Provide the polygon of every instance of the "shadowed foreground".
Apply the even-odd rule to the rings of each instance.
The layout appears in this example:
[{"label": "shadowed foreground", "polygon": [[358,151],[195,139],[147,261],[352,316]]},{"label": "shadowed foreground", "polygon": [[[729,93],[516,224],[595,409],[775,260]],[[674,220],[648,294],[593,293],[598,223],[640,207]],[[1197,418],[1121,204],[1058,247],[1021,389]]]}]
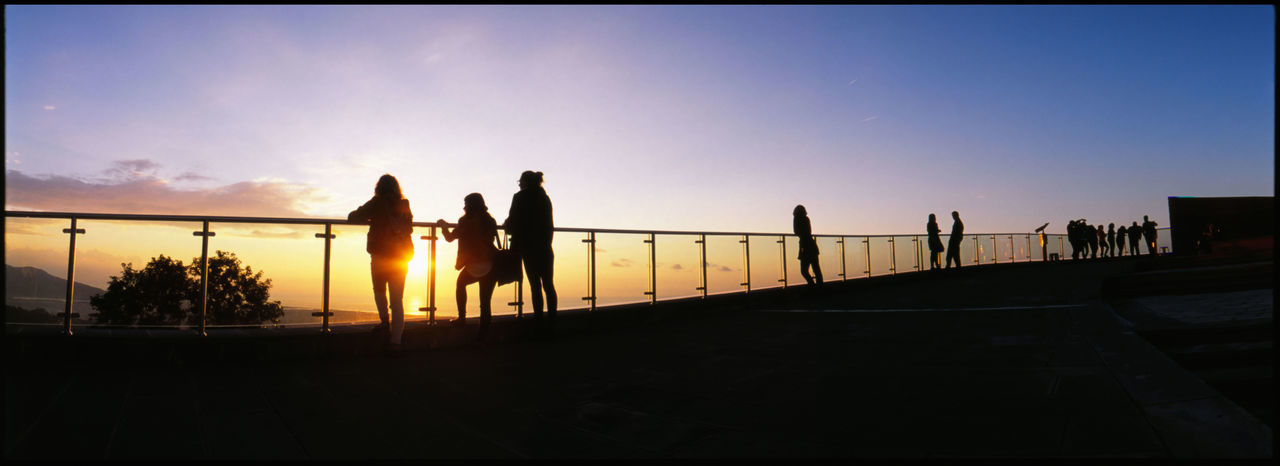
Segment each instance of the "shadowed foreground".
[{"label": "shadowed foreground", "polygon": [[[1139,281],[1141,259],[964,268],[962,272],[891,277],[832,285],[821,295],[800,290],[754,294],[750,301],[732,300],[604,326],[609,311],[562,315],[562,331],[551,341],[520,335],[516,322],[495,322],[495,332],[508,327],[506,342],[488,345],[434,345],[392,358],[377,354],[282,359],[114,362],[85,357],[49,363],[36,352],[6,344],[7,364],[5,458],[319,458],[766,457],[953,457],[957,456],[1271,458],[1271,429],[1148,342],[1113,307],[1131,309],[1132,297],[1099,292]],[[1242,317],[1223,311],[1216,319],[1270,327],[1270,286],[1265,287],[1266,311]],[[1205,289],[1187,299],[1234,290]]]}]

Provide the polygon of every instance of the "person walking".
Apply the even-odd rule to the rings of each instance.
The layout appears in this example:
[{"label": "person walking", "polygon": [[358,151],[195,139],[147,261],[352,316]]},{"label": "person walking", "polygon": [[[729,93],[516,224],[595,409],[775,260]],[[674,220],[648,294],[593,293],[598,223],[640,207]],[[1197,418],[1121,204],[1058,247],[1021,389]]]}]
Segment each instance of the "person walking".
[{"label": "person walking", "polygon": [[[793,232],[798,237],[799,247],[800,273],[809,285],[822,286],[823,280],[819,262],[819,251],[817,243],[812,234],[810,220],[804,205],[797,205],[793,210]],[[811,267],[812,275],[808,272]]]},{"label": "person walking", "polygon": [[412,240],[412,214],[408,200],[404,199],[398,180],[390,174],[383,174],[376,183],[374,197],[348,215],[348,222],[369,225],[365,250],[371,255],[370,269],[375,303],[381,323],[373,330],[375,334],[388,333],[388,351],[394,353],[399,352],[404,324],[403,296],[408,263],[414,252]]},{"label": "person walking", "polygon": [[957,211],[953,211],[951,214],[953,218],[953,224],[948,243],[948,247],[946,251],[946,269],[950,269],[953,259],[957,268],[961,268],[960,251],[960,247],[963,240],[963,234],[964,226]]},{"label": "person walking", "polygon": [[928,243],[930,254],[930,270],[940,269],[941,265],[939,255],[944,252],[944,246],[940,239],[940,229],[937,223],[935,214],[931,213],[928,218],[926,229],[928,237]]},{"label": "person walking", "polygon": [[472,283],[479,283],[480,301],[479,305],[481,322],[477,340],[484,341],[491,319],[491,301],[496,282],[493,272],[494,258],[497,251],[496,241],[498,240],[496,220],[489,214],[482,195],[478,193],[472,193],[464,197],[464,215],[458,219],[457,226],[452,232],[443,218],[436,221],[446,241],[452,242],[456,239],[459,243],[455,267],[459,272],[456,284],[456,298],[458,317],[451,323],[456,326],[464,325],[466,321],[466,311],[467,297],[466,286]]},{"label": "person walking", "polygon": [[557,296],[553,281],[554,261],[552,242],[554,227],[551,202],[543,187],[543,172],[523,171],[518,182],[520,190],[513,195],[508,217],[503,223],[504,230],[511,236],[510,247],[519,253],[529,281],[535,320],[541,321],[543,313],[543,300],[545,296],[548,323],[554,323],[557,306]]}]

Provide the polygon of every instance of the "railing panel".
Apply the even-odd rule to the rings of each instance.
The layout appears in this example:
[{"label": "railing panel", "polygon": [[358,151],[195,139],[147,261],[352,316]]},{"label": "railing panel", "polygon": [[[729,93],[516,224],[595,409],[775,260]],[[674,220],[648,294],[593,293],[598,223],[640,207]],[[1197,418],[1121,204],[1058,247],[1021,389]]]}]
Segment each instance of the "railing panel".
[{"label": "railing panel", "polygon": [[655,235],[657,266],[657,292],[658,300],[702,296],[702,292],[696,289],[700,286],[700,256],[699,245],[695,243],[698,235],[682,235],[661,234]]},{"label": "railing panel", "polygon": [[819,262],[823,277],[824,282],[840,281],[840,249],[838,244],[839,238],[831,237],[818,237],[816,239],[820,253]]},{"label": "railing panel", "polygon": [[891,263],[892,259],[890,246],[889,237],[870,237],[871,269],[871,276],[887,275],[891,274]]},{"label": "railing panel", "polygon": [[[142,270],[156,257],[163,255],[178,261],[188,267],[198,263],[201,255],[202,238],[193,236],[193,232],[203,230],[200,222],[171,222],[96,220],[79,220],[77,228],[85,229],[85,233],[77,238],[75,282],[106,289],[111,276],[122,276],[122,263],[130,263],[134,270]],[[187,322],[148,322],[139,326],[152,326],[188,328]],[[93,321],[96,326],[99,321],[98,310],[94,309],[87,314],[82,312],[80,319]],[[187,312],[194,314],[199,312],[199,302],[191,302]],[[104,324],[114,326],[123,324]]]},{"label": "railing panel", "polygon": [[750,235],[750,242],[751,290],[758,290],[783,286],[780,281],[781,273],[779,258],[778,235]]},{"label": "railing panel", "polygon": [[[316,233],[324,233],[324,226],[306,225],[286,225],[210,222],[209,229],[217,235],[210,238],[209,253],[210,258],[216,257],[216,250],[232,253],[240,262],[240,269],[262,274],[261,280],[270,280],[269,301],[281,301],[285,314],[276,322],[262,322],[267,326],[293,326],[319,324],[322,318],[311,314],[321,310],[324,266],[324,240],[314,237]],[[217,322],[211,314],[208,327],[252,325],[247,322]]]},{"label": "railing panel", "polygon": [[[5,218],[4,248],[6,267],[6,323],[49,325],[63,325],[63,320],[56,317],[65,310],[66,298],[65,282],[58,284],[58,280],[65,280],[68,266],[69,235],[61,232],[71,224],[68,219]],[[119,274],[119,264],[112,264],[113,260],[109,257],[93,261],[90,274],[79,270],[83,263],[85,235],[77,235],[77,274],[74,281],[105,289],[108,273]],[[88,322],[91,311],[88,301],[88,289],[76,287],[72,310],[80,316],[72,321],[73,325],[82,325]],[[24,267],[33,267],[53,276],[48,278],[41,273]],[[76,228],[84,228],[79,223]]]},{"label": "railing panel", "polygon": [[[596,235],[597,254],[596,259],[598,306],[645,302],[651,299],[644,293],[648,290],[649,280],[649,258],[648,245],[644,242],[649,235],[637,234],[617,234],[601,233]],[[532,308],[526,307],[527,312]]]},{"label": "railing panel", "polygon": [[[785,242],[785,266],[787,270],[786,277],[788,286],[804,285],[806,282],[800,273],[799,250],[799,242],[798,237],[791,235],[787,235],[783,238]],[[773,248],[776,256],[778,246],[776,237],[773,243]]]},{"label": "railing panel", "polygon": [[742,291],[746,288],[741,286],[743,274],[742,248],[740,242],[741,236],[719,235],[707,235],[707,279],[709,287],[708,294],[727,293]]}]

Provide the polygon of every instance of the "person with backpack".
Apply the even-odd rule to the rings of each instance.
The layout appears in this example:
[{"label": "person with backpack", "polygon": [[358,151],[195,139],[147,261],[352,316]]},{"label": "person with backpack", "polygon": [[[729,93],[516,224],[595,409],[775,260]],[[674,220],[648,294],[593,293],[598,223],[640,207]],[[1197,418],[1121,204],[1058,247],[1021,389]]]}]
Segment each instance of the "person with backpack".
[{"label": "person with backpack", "polygon": [[413,258],[414,250],[412,239],[412,214],[408,200],[404,198],[398,181],[391,174],[384,174],[378,180],[373,197],[348,215],[348,222],[369,225],[365,250],[371,255],[371,273],[375,304],[380,318],[380,324],[372,330],[376,334],[388,333],[388,350],[393,353],[399,352],[404,325],[403,295],[409,260]]},{"label": "person with backpack", "polygon": [[557,294],[553,283],[554,255],[552,244],[554,227],[551,202],[543,186],[543,173],[525,170],[518,180],[520,190],[513,195],[508,217],[503,221],[503,229],[511,236],[510,247],[518,253],[524,265],[525,274],[529,283],[535,320],[542,323],[544,294],[547,313],[547,325],[554,324],[557,310]]}]

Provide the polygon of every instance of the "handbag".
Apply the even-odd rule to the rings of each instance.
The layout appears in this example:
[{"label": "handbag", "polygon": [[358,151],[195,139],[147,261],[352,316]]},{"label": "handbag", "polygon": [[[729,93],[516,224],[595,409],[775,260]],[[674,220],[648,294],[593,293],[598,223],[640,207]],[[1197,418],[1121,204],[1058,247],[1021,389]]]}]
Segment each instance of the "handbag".
[{"label": "handbag", "polygon": [[[493,258],[493,268],[492,272],[498,286],[519,281],[522,279],[521,260],[518,252],[512,249],[504,248],[497,249]],[[501,246],[501,240],[499,237],[499,243]]]}]

